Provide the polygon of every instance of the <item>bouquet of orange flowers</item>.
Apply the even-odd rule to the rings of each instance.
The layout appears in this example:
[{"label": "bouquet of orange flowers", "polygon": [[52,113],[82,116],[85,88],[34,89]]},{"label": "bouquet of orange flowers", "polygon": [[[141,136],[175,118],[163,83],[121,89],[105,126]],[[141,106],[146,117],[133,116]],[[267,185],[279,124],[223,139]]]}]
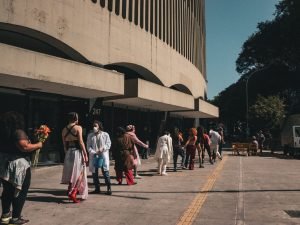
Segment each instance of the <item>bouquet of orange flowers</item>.
[{"label": "bouquet of orange flowers", "polygon": [[[35,130],[34,134],[38,141],[44,143],[47,139],[49,135],[50,131],[51,132],[50,128],[46,125],[42,125],[37,129]],[[37,166],[39,159],[40,148],[33,153],[32,162],[32,164],[34,167]]]}]

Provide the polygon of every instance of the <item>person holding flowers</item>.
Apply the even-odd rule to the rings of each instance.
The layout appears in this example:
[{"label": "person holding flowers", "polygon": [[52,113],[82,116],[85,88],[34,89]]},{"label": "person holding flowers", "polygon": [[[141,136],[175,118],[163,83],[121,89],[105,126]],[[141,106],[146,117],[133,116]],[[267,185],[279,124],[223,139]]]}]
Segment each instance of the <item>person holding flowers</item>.
[{"label": "person holding flowers", "polygon": [[[39,143],[40,142],[44,143],[47,139],[51,131],[48,126],[44,125],[42,125],[37,129],[35,130],[34,134]],[[39,149],[35,151],[32,156],[32,166],[37,166],[39,159],[39,155],[40,149]]]},{"label": "person holding flowers", "polygon": [[87,175],[86,170],[86,164],[88,160],[86,149],[83,141],[82,132],[82,127],[78,123],[78,114],[75,112],[71,112],[67,114],[69,123],[62,131],[62,137],[64,148],[65,153],[65,157],[61,184],[68,184],[68,197],[75,203],[81,202],[77,198],[77,194],[80,193],[82,200],[87,199],[88,195]]},{"label": "person holding flowers", "polygon": [[16,112],[11,111],[0,116],[0,179],[3,184],[2,201],[2,210],[1,223],[8,223],[12,225],[19,225],[28,223],[29,220],[21,218],[22,211],[27,195],[31,180],[30,157],[31,153],[41,148],[43,144],[39,141],[38,143],[32,144],[28,138],[24,130],[24,119],[22,115]]}]

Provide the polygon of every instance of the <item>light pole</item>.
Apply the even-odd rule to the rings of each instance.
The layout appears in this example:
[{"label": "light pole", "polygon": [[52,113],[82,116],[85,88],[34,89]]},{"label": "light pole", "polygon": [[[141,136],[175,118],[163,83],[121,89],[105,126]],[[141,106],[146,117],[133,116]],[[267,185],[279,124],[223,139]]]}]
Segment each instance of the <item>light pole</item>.
[{"label": "light pole", "polygon": [[249,112],[248,97],[249,99],[248,92],[248,83],[249,79],[253,76],[253,74],[260,72],[269,68],[272,64],[270,64],[265,67],[254,71],[247,76],[246,81],[246,137],[248,140],[249,132]]},{"label": "light pole", "polygon": [[248,107],[249,109],[248,102],[248,84],[249,78],[256,72],[252,72],[246,79],[246,137],[248,140],[249,134],[249,124],[248,120],[249,122],[248,115],[248,110],[249,112]]}]

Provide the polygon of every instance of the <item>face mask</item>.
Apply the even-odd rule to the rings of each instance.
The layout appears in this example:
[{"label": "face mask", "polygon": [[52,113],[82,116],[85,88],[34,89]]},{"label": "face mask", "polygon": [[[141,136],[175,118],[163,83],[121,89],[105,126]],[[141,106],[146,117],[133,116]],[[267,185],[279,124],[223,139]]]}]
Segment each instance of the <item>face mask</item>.
[{"label": "face mask", "polygon": [[98,127],[93,127],[94,134],[95,132],[96,134],[99,130]]}]

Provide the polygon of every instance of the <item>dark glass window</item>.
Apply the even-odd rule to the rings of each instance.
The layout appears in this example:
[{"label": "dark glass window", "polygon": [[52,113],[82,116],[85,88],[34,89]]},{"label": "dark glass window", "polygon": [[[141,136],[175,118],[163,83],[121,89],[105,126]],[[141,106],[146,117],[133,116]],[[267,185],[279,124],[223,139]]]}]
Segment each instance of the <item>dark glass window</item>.
[{"label": "dark glass window", "polygon": [[133,4],[133,0],[129,0],[129,18],[128,18],[131,23],[132,21],[132,12]]},{"label": "dark glass window", "polygon": [[169,17],[169,0],[166,0],[166,43],[169,44],[169,20],[170,22]]},{"label": "dark glass window", "polygon": [[134,14],[135,12],[134,18],[134,22],[137,26],[138,24],[138,18],[139,20],[138,15],[138,10],[139,12],[138,8],[139,10],[138,4],[139,0],[135,0],[135,10]]},{"label": "dark glass window", "polygon": [[155,27],[155,35],[157,38],[158,30],[158,25],[157,27],[158,23],[157,25],[158,17],[158,0],[155,0],[155,17],[154,21]]},{"label": "dark glass window", "polygon": [[162,30],[163,34],[163,40],[165,43],[165,38],[166,36],[165,31],[166,33],[165,26],[166,19],[165,12],[165,8],[166,10],[165,5],[165,0],[163,0],[163,20],[162,18],[163,28]]},{"label": "dark glass window", "polygon": [[120,0],[115,0],[115,14],[118,15],[120,14]]},{"label": "dark glass window", "polygon": [[108,9],[111,13],[113,9],[113,0],[108,0]]},{"label": "dark glass window", "polygon": [[126,5],[127,1],[128,0],[122,0],[122,16],[125,20],[126,16],[126,11],[127,3]]},{"label": "dark glass window", "polygon": [[170,15],[169,16],[170,20],[169,25],[170,26],[169,30],[170,28],[169,33],[169,45],[172,46],[173,46],[173,42],[172,38],[173,38],[172,34],[173,30],[172,29],[173,13],[173,12],[172,8],[173,4],[172,5],[173,1],[170,1],[169,7],[170,11]]},{"label": "dark glass window", "polygon": [[173,8],[172,6],[173,14],[173,34],[172,32],[173,39],[173,43],[172,41],[173,45],[174,50],[176,46],[176,29],[175,31],[176,27],[176,11],[175,11],[176,9],[175,2],[176,4],[175,0],[173,2]]},{"label": "dark glass window", "polygon": [[150,31],[152,35],[153,33],[153,26],[154,22],[153,19],[154,21],[153,14],[153,8],[154,10],[153,5],[153,0],[150,0]]},{"label": "dark glass window", "polygon": [[100,0],[100,4],[103,9],[105,6],[105,0]]},{"label": "dark glass window", "polygon": [[145,0],[145,30],[148,31],[149,23],[149,0]]},{"label": "dark glass window", "polygon": [[140,0],[140,26],[143,30],[144,24],[144,0]]},{"label": "dark glass window", "polygon": [[158,3],[159,3],[158,7],[159,13],[159,18],[158,22],[159,20],[158,29],[158,33],[160,40],[162,36],[161,34],[162,26],[161,27],[162,23],[162,13],[161,0],[159,0]]}]

